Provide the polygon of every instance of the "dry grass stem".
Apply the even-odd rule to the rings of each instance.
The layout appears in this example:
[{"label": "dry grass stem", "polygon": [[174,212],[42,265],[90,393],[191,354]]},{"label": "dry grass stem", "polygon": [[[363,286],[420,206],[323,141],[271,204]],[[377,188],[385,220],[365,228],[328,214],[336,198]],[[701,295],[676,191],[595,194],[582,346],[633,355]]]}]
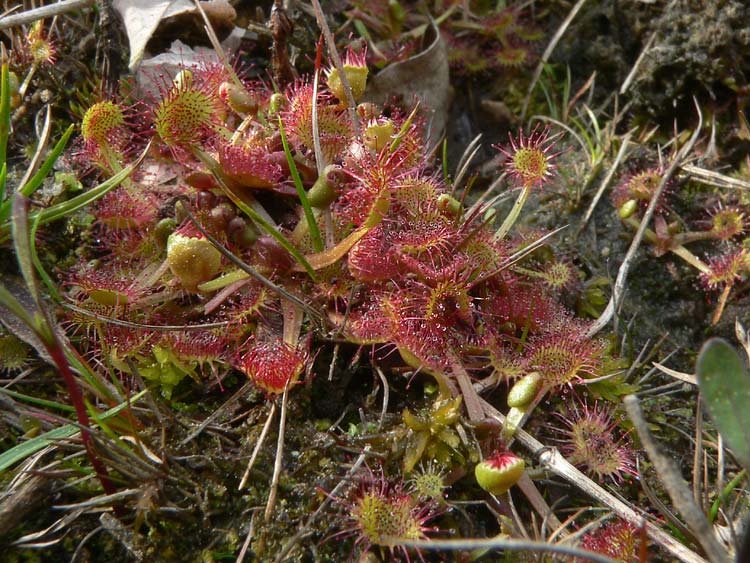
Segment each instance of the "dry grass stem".
[{"label": "dry grass stem", "polygon": [[[535,69],[533,77],[529,85],[521,112],[522,120],[525,119],[532,94],[543,71],[545,65],[560,40],[578,13],[586,2],[586,0],[578,0],[571,10],[554,35],[547,46]],[[312,1],[317,2],[317,0]]]},{"label": "dry grass stem", "polygon": [[16,14],[0,17],[0,30],[16,26],[31,23],[43,19],[48,18],[81,8],[95,4],[96,0],[62,0],[53,4],[32,9]]},{"label": "dry grass stem", "polygon": [[655,40],[657,33],[653,31],[635,62],[628,75],[624,81],[618,93],[622,95],[626,93],[635,77],[641,64],[645,59]]},{"label": "dry grass stem", "polygon": [[351,86],[347,76],[344,70],[343,64],[336,47],[335,41],[325,18],[325,15],[320,5],[319,0],[311,0],[312,5],[318,25],[322,32],[332,61],[340,76],[347,100],[347,104],[350,117],[355,134],[357,138],[361,137],[358,117],[356,111],[356,103],[353,96]]},{"label": "dry grass stem", "polygon": [[584,216],[578,229],[578,233],[582,232],[588,222],[605,191],[610,184],[621,162],[625,157],[633,131],[632,129],[622,138],[621,145],[616,157],[607,174],[600,184]]},{"label": "dry grass stem", "polygon": [[703,116],[696,99],[695,104],[698,115],[698,123],[689,141],[679,150],[666,170],[650,201],[621,265],[613,288],[612,295],[604,311],[589,329],[588,336],[592,337],[608,324],[612,318],[620,303],[625,289],[625,285],[629,269],[633,261],[656,209],[657,203],[667,183],[695,146],[701,131],[703,123]]}]

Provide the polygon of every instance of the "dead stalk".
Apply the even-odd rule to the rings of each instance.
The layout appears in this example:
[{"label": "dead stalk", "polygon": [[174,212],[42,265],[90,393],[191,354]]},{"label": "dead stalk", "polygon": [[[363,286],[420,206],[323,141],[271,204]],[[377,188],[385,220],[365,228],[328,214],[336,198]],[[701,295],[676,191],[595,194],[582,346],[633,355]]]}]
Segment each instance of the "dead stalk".
[{"label": "dead stalk", "polygon": [[319,0],[311,0],[312,5],[318,25],[322,32],[332,61],[335,67],[338,71],[346,94],[348,110],[354,131],[357,138],[361,137],[358,118],[356,112],[356,103],[353,96],[351,86],[344,70],[343,64],[336,48],[335,41],[326,20],[320,4]]},{"label": "dead stalk", "polygon": [[[575,17],[584,5],[587,0],[578,0],[571,10],[566,18],[562,23],[553,37],[550,41],[538,63],[526,94],[521,114],[523,119],[525,119],[532,94],[537,84],[546,63],[562,37]],[[317,2],[317,0],[312,1]]]},{"label": "dead stalk", "polygon": [[283,459],[284,441],[286,423],[287,409],[287,404],[289,385],[287,384],[282,396],[280,418],[275,461],[272,479],[270,486],[268,499],[264,515],[264,521],[268,523],[273,513],[277,495]]},{"label": "dead stalk", "polygon": [[57,16],[66,12],[89,6],[94,4],[97,0],[62,0],[47,6],[41,6],[37,8],[25,11],[18,14],[10,15],[0,18],[0,30],[6,29],[15,26],[31,23],[41,19]]},{"label": "dead stalk", "polygon": [[657,189],[651,199],[618,272],[612,294],[607,306],[602,314],[592,325],[588,332],[588,336],[592,337],[608,324],[612,318],[622,298],[629,269],[639,248],[656,208],[657,203],[667,183],[694,147],[698,139],[703,123],[703,116],[697,101],[694,100],[698,116],[698,123],[690,139],[675,156],[665,172]]}]

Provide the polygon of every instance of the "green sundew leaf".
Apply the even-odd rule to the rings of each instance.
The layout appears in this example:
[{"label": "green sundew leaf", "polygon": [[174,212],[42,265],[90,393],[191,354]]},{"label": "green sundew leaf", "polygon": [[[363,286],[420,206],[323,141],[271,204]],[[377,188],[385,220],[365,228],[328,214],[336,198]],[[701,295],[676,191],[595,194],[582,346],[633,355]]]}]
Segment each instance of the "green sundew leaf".
[{"label": "green sundew leaf", "polygon": [[[0,454],[0,472],[3,472],[16,463],[24,459],[49,445],[54,445],[56,441],[74,436],[80,430],[77,426],[70,424],[52,430],[40,435],[14,447]],[[144,390],[130,398],[130,400],[108,410],[100,416],[105,419],[114,415],[133,404],[146,394],[148,390]]]},{"label": "green sundew leaf", "polygon": [[287,162],[302,206],[307,223],[315,252],[322,252],[324,248],[323,240],[312,209],[303,186],[297,167],[291,152],[283,126],[281,117],[279,115],[278,122],[280,135]]},{"label": "green sundew leaf", "polygon": [[740,356],[726,340],[719,338],[712,338],[704,344],[698,358],[696,368],[699,386],[704,396],[707,409],[723,437],[744,469],[750,470],[750,375]]}]

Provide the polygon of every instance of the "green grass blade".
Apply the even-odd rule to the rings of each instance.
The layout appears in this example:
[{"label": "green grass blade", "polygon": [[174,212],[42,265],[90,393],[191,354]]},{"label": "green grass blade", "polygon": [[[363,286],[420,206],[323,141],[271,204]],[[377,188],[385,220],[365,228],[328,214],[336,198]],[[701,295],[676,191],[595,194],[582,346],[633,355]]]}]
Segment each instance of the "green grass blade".
[{"label": "green grass blade", "polygon": [[[44,180],[50,173],[56,161],[64,150],[71,136],[75,129],[75,125],[70,125],[33,177],[24,185],[19,188],[18,192],[26,197],[30,197],[41,185]],[[9,216],[12,197],[0,203],[0,220],[5,220]]]},{"label": "green grass blade", "polygon": [[69,412],[75,412],[75,408],[69,405],[64,404],[28,395],[10,390],[11,389],[0,388],[0,392],[20,401],[26,402],[27,403]]},{"label": "green grass blade", "polygon": [[413,122],[420,107],[420,101],[418,99],[412,111],[403,124],[399,131],[394,137],[389,149],[389,154],[393,154],[397,150],[407,133]]},{"label": "green grass blade", "polygon": [[5,195],[7,180],[7,163],[3,162],[0,168],[0,205],[4,200]]},{"label": "green grass blade", "polygon": [[[92,203],[116,187],[132,173],[141,161],[146,152],[144,152],[141,158],[96,187],[70,199],[35,213],[30,214],[30,218],[35,221],[40,214],[39,225],[43,225],[66,216]],[[0,226],[0,243],[6,241],[10,234],[10,225],[6,222]]]},{"label": "green grass blade", "polygon": [[704,345],[698,357],[696,368],[698,381],[708,412],[737,459],[744,468],[750,471],[750,374],[738,353],[726,340],[719,338],[711,338]]},{"label": "green grass blade", "polygon": [[36,235],[41,219],[41,215],[37,214],[31,227],[30,234],[30,245],[31,259],[41,280],[43,281],[54,300],[58,302],[62,302],[62,298],[55,285],[52,280],[44,269],[38,256],[36,245]]},{"label": "green grass blade", "polygon": [[[55,429],[33,438],[21,444],[19,444],[0,454],[0,472],[3,472],[16,463],[24,459],[49,445],[54,445],[56,441],[74,436],[80,430],[77,426],[70,424]],[[130,400],[108,410],[100,416],[105,419],[115,415],[121,411],[134,403],[146,394],[148,390],[144,390],[133,396]]]},{"label": "green grass blade", "polygon": [[75,129],[75,125],[71,124],[49,154],[39,169],[25,185],[20,187],[19,191],[27,197],[30,197],[41,185],[45,178],[47,178],[57,160],[65,149]]},{"label": "green grass blade", "polygon": [[[4,47],[2,53],[2,69],[0,73],[0,164],[5,165],[6,161],[8,140],[10,132],[10,97],[9,70],[7,58]],[[0,190],[0,201],[2,201],[4,193]]]},{"label": "green grass blade", "polygon": [[217,162],[209,155],[197,149],[194,154],[207,166],[223,193],[261,229],[279,242],[297,261],[305,270],[314,282],[317,278],[315,271],[303,254],[272,225],[259,214],[237,196],[229,187],[222,176],[221,170]]},{"label": "green grass blade", "polygon": [[308,226],[315,252],[322,252],[324,249],[324,244],[313,211],[306,194],[295,162],[290,149],[280,115],[278,121],[280,135],[286,158],[304,213]]}]

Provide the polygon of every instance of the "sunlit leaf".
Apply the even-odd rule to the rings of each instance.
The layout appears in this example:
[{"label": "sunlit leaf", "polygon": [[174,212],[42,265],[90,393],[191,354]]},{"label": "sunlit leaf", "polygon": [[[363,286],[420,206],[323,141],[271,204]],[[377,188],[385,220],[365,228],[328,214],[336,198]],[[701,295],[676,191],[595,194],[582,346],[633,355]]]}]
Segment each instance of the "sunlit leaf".
[{"label": "sunlit leaf", "polygon": [[705,343],[699,355],[696,368],[699,385],[704,396],[707,409],[723,437],[737,459],[746,469],[750,470],[750,375],[740,356],[728,342],[720,338],[712,338]]}]

